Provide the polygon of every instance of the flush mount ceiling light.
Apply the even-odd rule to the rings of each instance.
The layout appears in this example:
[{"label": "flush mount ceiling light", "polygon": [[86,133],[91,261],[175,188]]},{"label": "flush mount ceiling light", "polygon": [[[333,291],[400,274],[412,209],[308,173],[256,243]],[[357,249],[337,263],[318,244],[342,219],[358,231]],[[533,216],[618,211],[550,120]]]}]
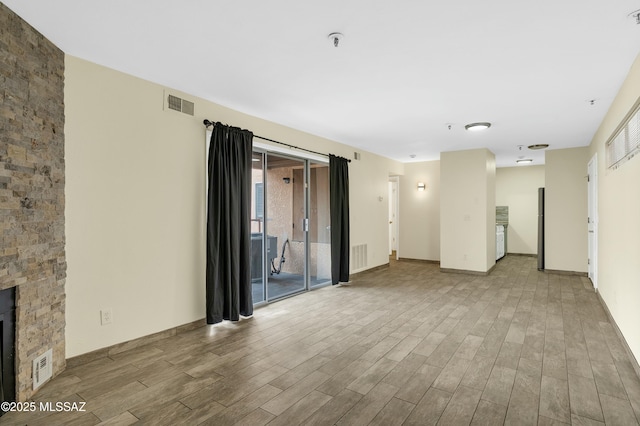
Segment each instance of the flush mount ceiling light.
[{"label": "flush mount ceiling light", "polygon": [[534,161],[531,159],[520,159],[515,161],[517,162],[515,163],[522,164],[532,163]]},{"label": "flush mount ceiling light", "polygon": [[469,131],[479,131],[487,129],[491,127],[491,123],[487,122],[479,122],[475,123],[472,123],[465,125],[465,129]]},{"label": "flush mount ceiling light", "polygon": [[334,47],[339,47],[340,42],[344,39],[344,35],[342,33],[336,32],[334,32],[328,35],[329,40],[333,43]]},{"label": "flush mount ceiling light", "polygon": [[536,144],[532,145],[529,145],[528,148],[532,150],[539,150],[548,148],[549,145],[547,144]]}]

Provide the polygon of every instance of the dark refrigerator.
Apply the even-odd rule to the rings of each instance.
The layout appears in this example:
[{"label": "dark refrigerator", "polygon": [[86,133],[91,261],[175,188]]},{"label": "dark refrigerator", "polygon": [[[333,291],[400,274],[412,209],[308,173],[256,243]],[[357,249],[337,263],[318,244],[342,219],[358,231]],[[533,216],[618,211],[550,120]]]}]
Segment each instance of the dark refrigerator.
[{"label": "dark refrigerator", "polygon": [[544,249],[545,245],[544,236],[545,231],[544,228],[545,194],[545,188],[538,188],[538,252],[537,256],[538,266],[537,265],[538,270],[544,270],[545,264],[545,254]]}]

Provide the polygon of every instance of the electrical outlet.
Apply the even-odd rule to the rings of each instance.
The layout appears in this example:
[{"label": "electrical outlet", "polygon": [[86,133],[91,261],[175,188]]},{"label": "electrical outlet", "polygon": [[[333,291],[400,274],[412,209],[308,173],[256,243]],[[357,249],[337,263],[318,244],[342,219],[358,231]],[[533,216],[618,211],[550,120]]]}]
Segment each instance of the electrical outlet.
[{"label": "electrical outlet", "polygon": [[107,325],[112,323],[112,310],[111,308],[107,308],[100,311],[101,317],[101,325]]}]

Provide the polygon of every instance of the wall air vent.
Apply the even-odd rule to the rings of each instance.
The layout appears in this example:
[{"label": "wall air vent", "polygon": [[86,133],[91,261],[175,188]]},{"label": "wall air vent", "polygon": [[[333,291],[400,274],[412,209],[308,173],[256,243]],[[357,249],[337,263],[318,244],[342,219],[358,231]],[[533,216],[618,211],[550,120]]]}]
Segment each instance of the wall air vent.
[{"label": "wall air vent", "polygon": [[194,116],[194,103],[180,98],[176,96],[172,95],[168,95],[167,100],[167,107],[170,109]]},{"label": "wall air vent", "polygon": [[368,264],[367,247],[367,243],[352,246],[351,255],[351,268],[353,272],[366,268]]},{"label": "wall air vent", "polygon": [[193,116],[194,114],[194,103],[189,101],[183,100],[182,101],[182,112]]},{"label": "wall air vent", "polygon": [[45,352],[45,353],[33,360],[33,389],[35,390],[52,377],[52,350],[50,349]]},{"label": "wall air vent", "polygon": [[181,98],[172,95],[168,95],[168,108],[171,109],[178,111],[181,111],[181,105],[182,101]]}]

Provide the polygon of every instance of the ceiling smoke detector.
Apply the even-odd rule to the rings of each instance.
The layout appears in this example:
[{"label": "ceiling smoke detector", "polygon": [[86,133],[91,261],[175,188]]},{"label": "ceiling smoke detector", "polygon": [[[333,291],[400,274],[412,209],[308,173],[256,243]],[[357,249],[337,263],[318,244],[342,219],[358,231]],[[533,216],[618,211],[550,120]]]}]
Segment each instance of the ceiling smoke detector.
[{"label": "ceiling smoke detector", "polygon": [[330,34],[329,33],[328,37],[336,48],[339,47],[340,42],[344,39],[344,35],[342,33],[336,32],[334,32]]}]

